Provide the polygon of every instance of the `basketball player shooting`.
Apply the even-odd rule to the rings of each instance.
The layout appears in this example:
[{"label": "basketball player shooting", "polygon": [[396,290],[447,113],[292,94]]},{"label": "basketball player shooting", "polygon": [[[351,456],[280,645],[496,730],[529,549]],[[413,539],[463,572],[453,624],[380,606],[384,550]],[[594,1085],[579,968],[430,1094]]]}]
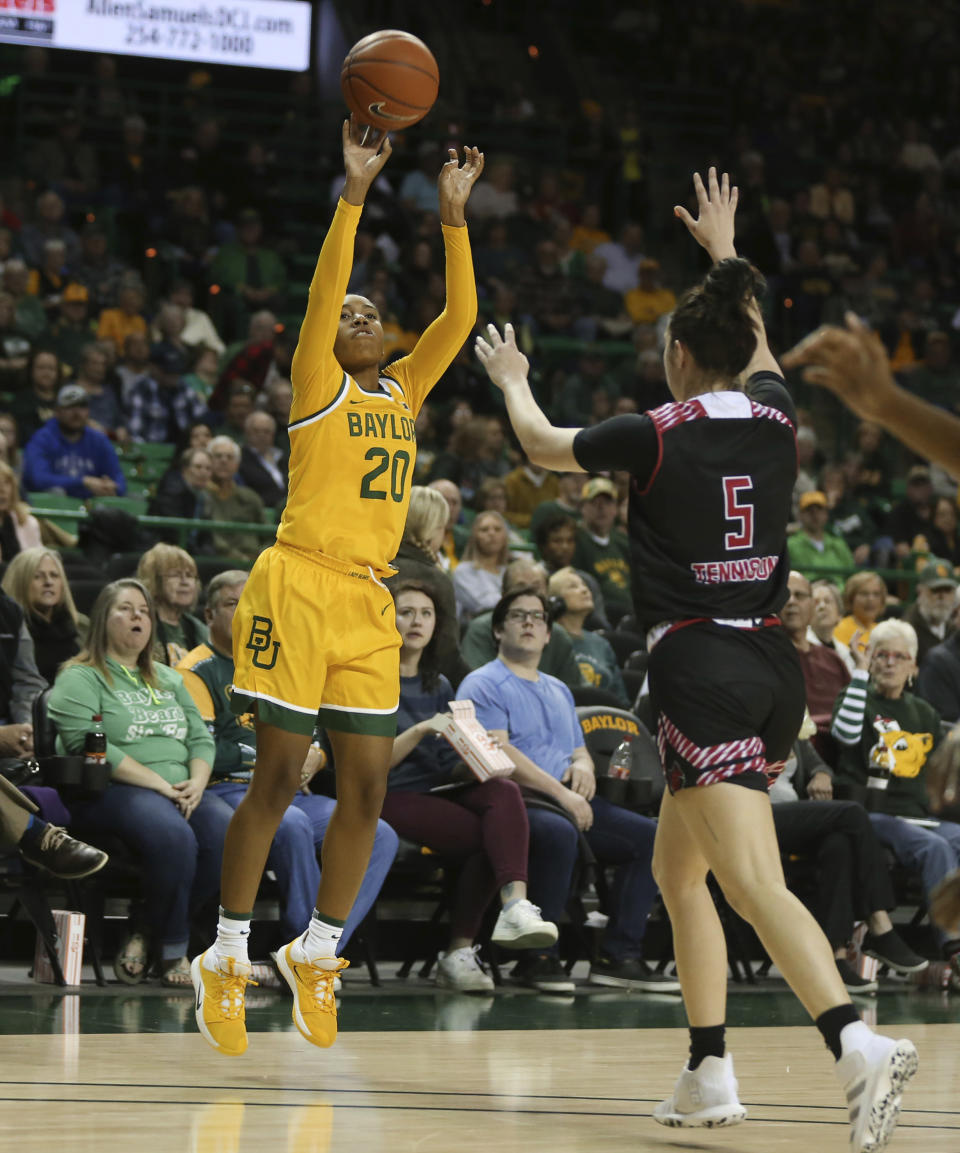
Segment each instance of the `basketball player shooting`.
[{"label": "basketball player shooting", "polygon": [[345,295],[352,266],[355,234],[367,193],[391,155],[389,137],[352,119],[343,124],[344,188],[319,257],[292,367],[289,494],[275,544],[258,557],[237,608],[233,627],[235,675],[231,704],[235,712],[256,715],[257,755],[251,786],[233,817],[226,836],[221,887],[222,904],[216,942],[192,962],[198,1029],[221,1054],[239,1055],[247,1048],[243,994],[251,972],[247,951],[251,913],[274,833],[297,788],[317,719],[328,733],[336,765],[338,801],[323,843],[321,880],[315,910],[305,933],[278,951],[278,965],[293,993],[293,1019],[303,1037],[322,1048],[332,1044],[338,1032],[333,980],[347,962],[338,956],[340,937],[368,864],[390,764],[399,698],[399,648],[392,597],[382,582],[399,547],[407,512],[416,454],[414,424],[422,403],[472,331],[478,307],[464,208],[483,167],[483,153],[468,147],[462,165],[452,148],[437,181],[446,258],[447,299],[443,312],[424,332],[411,353],[382,372],[383,332],[377,308],[362,295]]},{"label": "basketball player shooting", "polygon": [[737,256],[734,244],[737,189],[711,168],[706,185],[696,173],[697,219],[680,206],[674,212],[715,263],[707,276],[678,302],[666,332],[664,364],[673,401],[649,413],[618,416],[587,429],[555,428],[540,410],[527,384],[527,360],[517,348],[512,327],[477,340],[476,353],[504,397],[514,429],[531,461],[552,470],[594,472],[620,470],[630,473],[629,532],[636,613],[648,631],[650,690],[658,721],[658,743],[668,787],[659,819],[653,867],[673,924],[675,953],[690,1029],[690,1056],[671,1097],[654,1109],[655,1120],[671,1127],[717,1127],[744,1120],[730,1053],[725,1052],[726,952],[723,930],[705,881],[711,870],[733,908],[753,926],[768,953],[810,1014],[833,1054],[850,1111],[852,1153],[876,1153],[887,1145],[896,1124],[903,1088],[918,1066],[913,1043],[878,1036],[861,1021],[840,979],[829,944],[812,916],[785,886],[767,789],[768,774],[779,771],[793,744],[803,715],[804,683],[798,660],[777,616],[787,597],[786,531],[796,473],[796,414],[776,361],[769,349],[756,297],[764,285],[757,271]]}]

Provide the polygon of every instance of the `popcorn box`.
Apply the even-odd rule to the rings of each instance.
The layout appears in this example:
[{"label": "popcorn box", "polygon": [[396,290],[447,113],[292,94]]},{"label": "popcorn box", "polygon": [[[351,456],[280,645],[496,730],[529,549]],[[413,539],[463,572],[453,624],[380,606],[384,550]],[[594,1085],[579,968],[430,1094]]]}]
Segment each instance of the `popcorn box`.
[{"label": "popcorn box", "polygon": [[473,773],[480,781],[512,775],[515,767],[509,756],[492,740],[476,718],[473,702],[459,700],[449,702],[452,716],[439,715],[433,719],[432,728],[446,739]]},{"label": "popcorn box", "polygon": [[[64,910],[52,910],[56,934],[57,953],[65,980],[67,985],[80,985],[82,970],[85,918],[83,913]],[[33,966],[34,980],[41,983],[57,983],[41,937],[38,932]]]}]

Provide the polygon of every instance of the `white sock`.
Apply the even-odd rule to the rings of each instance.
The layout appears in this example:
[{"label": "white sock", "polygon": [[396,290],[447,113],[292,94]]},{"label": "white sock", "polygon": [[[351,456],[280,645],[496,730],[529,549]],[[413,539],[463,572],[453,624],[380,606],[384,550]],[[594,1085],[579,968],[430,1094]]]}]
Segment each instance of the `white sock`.
[{"label": "white sock", "polygon": [[343,932],[343,926],[335,926],[323,920],[315,909],[307,930],[294,944],[295,954],[302,954],[304,959],[322,968],[334,968],[339,945]]},{"label": "white sock", "polygon": [[214,947],[215,951],[220,957],[233,959],[246,963],[248,962],[248,943],[251,922],[250,918],[234,918],[227,916],[221,906],[218,922],[217,937]]},{"label": "white sock", "polygon": [[840,1032],[840,1039],[842,1056],[846,1056],[853,1050],[868,1051],[873,1048],[873,1042],[878,1039],[877,1035],[862,1021],[848,1023]]}]

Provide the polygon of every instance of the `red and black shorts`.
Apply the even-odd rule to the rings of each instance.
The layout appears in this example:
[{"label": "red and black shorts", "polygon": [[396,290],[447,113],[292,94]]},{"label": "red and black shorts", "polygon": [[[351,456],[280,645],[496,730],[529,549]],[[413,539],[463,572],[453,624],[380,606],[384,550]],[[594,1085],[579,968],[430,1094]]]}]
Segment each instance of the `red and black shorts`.
[{"label": "red and black shorts", "polygon": [[661,638],[652,650],[648,668],[651,698],[657,717],[657,741],[667,784],[672,794],[685,787],[703,786],[724,781],[764,791],[789,755],[804,716],[805,688],[802,670],[793,644],[779,623],[744,629],[700,620],[674,628]]}]

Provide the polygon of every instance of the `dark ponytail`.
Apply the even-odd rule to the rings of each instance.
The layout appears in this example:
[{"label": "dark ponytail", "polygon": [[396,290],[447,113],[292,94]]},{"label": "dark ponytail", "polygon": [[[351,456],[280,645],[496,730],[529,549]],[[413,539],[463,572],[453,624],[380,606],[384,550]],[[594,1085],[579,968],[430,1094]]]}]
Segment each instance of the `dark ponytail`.
[{"label": "dark ponytail", "polygon": [[740,374],[747,366],[756,349],[757,337],[753,319],[748,310],[752,300],[761,296],[765,289],[765,281],[759,272],[745,259],[730,258],[721,261],[712,268],[702,282],[684,294],[672,315],[669,328],[671,338],[682,342],[689,350],[700,369],[708,375],[732,379]]}]

